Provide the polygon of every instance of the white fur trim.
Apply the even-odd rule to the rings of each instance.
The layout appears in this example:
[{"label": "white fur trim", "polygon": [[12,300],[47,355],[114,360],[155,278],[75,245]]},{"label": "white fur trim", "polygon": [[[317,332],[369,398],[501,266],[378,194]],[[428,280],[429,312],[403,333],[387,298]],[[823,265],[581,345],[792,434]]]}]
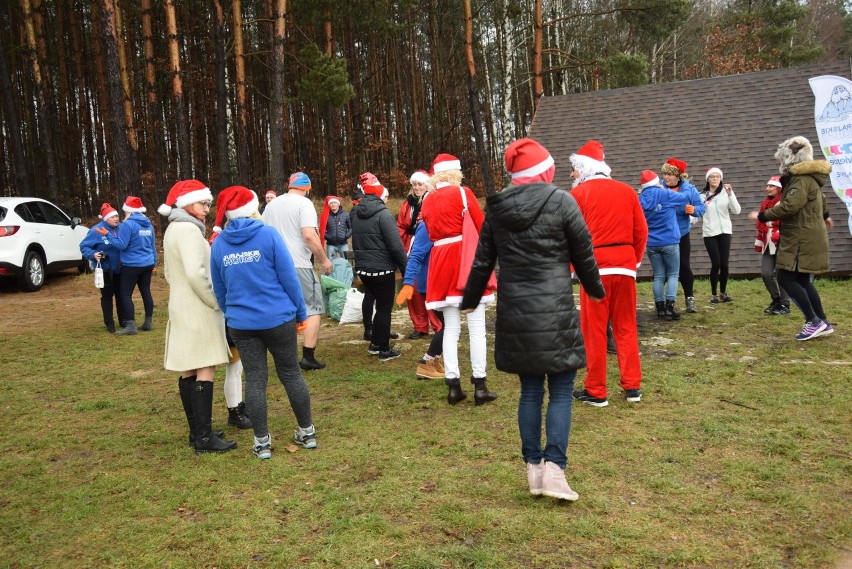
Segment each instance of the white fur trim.
[{"label": "white fur trim", "polygon": [[613,267],[609,268],[603,268],[599,269],[599,275],[621,275],[633,277],[635,280],[636,276],[636,271],[621,267]]},{"label": "white fur trim", "polygon": [[123,204],[122,209],[123,211],[129,213],[142,213],[146,211],[146,209],[144,206],[140,208],[133,208]]},{"label": "white fur trim", "polygon": [[232,219],[249,217],[257,211],[258,211],[259,203],[257,196],[252,192],[253,196],[252,200],[246,204],[238,208],[231,210],[225,211],[226,218],[230,220]]},{"label": "white fur trim", "polygon": [[655,177],[654,179],[641,185],[641,188],[644,189],[649,188],[647,187],[657,186],[661,183],[659,177]]},{"label": "white fur trim", "polygon": [[176,199],[174,207],[181,208],[191,204],[208,200],[212,202],[213,198],[212,194],[208,188],[203,188],[183,194]]},{"label": "white fur trim", "polygon": [[330,205],[333,203],[337,203],[339,206],[341,203],[342,202],[338,199],[330,199],[328,203]]},{"label": "white fur trim", "polygon": [[169,216],[173,208],[165,204],[163,204],[158,207],[157,211],[163,216]]},{"label": "white fur trim", "polygon": [[709,179],[709,176],[715,173],[715,174],[719,174],[720,178],[723,178],[723,173],[721,169],[717,167],[713,167],[709,169],[708,170],[705,175],[705,181]]},{"label": "white fur trim", "polygon": [[533,166],[517,172],[510,173],[512,179],[530,177],[546,172],[554,163],[552,156],[548,155],[548,157],[543,161]]},{"label": "white fur trim", "polygon": [[766,185],[782,188],[782,185],[780,181],[776,180],[769,180]]},{"label": "white fur trim", "polygon": [[101,216],[99,215],[98,217],[103,220],[107,220],[113,216],[117,216],[119,215],[118,211],[114,210],[113,210],[105,216]]},{"label": "white fur trim", "polygon": [[445,161],[436,163],[433,167],[433,172],[436,173],[453,170],[461,170],[460,160],[452,160],[450,161]]},{"label": "white fur trim", "polygon": [[410,183],[419,182],[428,185],[430,180],[429,176],[423,172],[416,171],[411,175],[410,179]]}]

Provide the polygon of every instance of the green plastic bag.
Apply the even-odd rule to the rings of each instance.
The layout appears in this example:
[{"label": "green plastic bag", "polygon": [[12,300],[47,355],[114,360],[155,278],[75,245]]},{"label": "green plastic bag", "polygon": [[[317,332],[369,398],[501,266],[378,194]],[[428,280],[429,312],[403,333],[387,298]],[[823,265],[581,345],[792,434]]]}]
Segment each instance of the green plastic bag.
[{"label": "green plastic bag", "polygon": [[327,316],[339,322],[346,299],[346,294],[350,286],[325,275],[320,275],[320,283],[322,288]]}]

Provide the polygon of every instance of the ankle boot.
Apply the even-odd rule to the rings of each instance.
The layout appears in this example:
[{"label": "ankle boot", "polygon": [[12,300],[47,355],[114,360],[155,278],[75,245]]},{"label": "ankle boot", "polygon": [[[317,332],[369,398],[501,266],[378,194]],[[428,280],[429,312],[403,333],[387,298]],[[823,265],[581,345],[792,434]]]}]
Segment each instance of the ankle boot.
[{"label": "ankle boot", "polygon": [[665,306],[666,316],[668,320],[679,320],[681,317],[680,313],[676,312],[674,305],[674,301],[665,300]]},{"label": "ankle boot", "polygon": [[[179,392],[189,427],[189,435],[188,440],[189,446],[194,446],[195,438],[195,430],[191,398],[192,386],[196,380],[196,375],[185,378],[179,376]],[[213,433],[220,438],[224,436],[223,430],[213,430]]]},{"label": "ankle boot", "polygon": [[447,400],[450,405],[454,405],[468,397],[463,391],[460,384],[460,380],[457,378],[446,378],[445,382],[449,389]]},{"label": "ankle boot", "polygon": [[145,317],[144,323],[138,328],[139,330],[144,331],[149,331],[153,330],[152,319],[152,317]]},{"label": "ankle boot", "polygon": [[236,447],[236,443],[222,440],[212,432],[211,424],[212,420],[213,381],[195,381],[191,388],[191,400],[195,433],[195,453],[216,452],[223,452],[231,450]]},{"label": "ankle boot", "polygon": [[240,402],[237,407],[232,408],[228,408],[229,417],[228,418],[228,424],[236,427],[240,429],[245,429],[252,428],[251,420],[245,414],[245,402]]},{"label": "ankle boot", "polygon": [[471,380],[475,387],[474,396],[474,401],[476,406],[493,401],[497,398],[497,395],[487,389],[485,377],[479,378],[472,377]]},{"label": "ankle boot", "polygon": [[116,335],[137,335],[137,329],[135,320],[126,320],[124,328],[115,332]]},{"label": "ankle boot", "polygon": [[666,319],[666,305],[664,301],[655,301],[655,303],[657,314],[658,319]]}]

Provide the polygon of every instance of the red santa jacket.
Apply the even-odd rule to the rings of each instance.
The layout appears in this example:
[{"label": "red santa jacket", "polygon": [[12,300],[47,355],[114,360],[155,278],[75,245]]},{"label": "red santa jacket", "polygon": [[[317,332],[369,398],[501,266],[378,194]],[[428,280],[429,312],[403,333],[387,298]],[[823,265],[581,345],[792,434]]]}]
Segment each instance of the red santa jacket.
[{"label": "red santa jacket", "polygon": [[601,275],[617,274],[635,277],[646,247],[648,232],[647,224],[635,190],[625,183],[602,177],[594,177],[586,180],[571,191],[580,208],[592,238],[595,258]]}]

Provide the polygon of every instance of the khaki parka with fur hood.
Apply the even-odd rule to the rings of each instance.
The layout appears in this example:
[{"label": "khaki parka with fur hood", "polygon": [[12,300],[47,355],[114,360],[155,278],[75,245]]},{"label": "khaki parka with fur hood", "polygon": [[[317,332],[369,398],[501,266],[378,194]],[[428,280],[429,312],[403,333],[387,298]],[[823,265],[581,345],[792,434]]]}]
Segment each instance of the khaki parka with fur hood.
[{"label": "khaki parka with fur hood", "polygon": [[761,212],[758,217],[759,221],[781,220],[782,226],[776,258],[776,268],[785,270],[813,274],[825,273],[829,270],[828,252],[829,248],[825,219],[827,215],[827,205],[821,189],[826,182],[831,171],[831,164],[824,160],[813,160],[809,142],[801,136],[783,142],[775,156],[781,161],[782,199],[773,207]]}]

